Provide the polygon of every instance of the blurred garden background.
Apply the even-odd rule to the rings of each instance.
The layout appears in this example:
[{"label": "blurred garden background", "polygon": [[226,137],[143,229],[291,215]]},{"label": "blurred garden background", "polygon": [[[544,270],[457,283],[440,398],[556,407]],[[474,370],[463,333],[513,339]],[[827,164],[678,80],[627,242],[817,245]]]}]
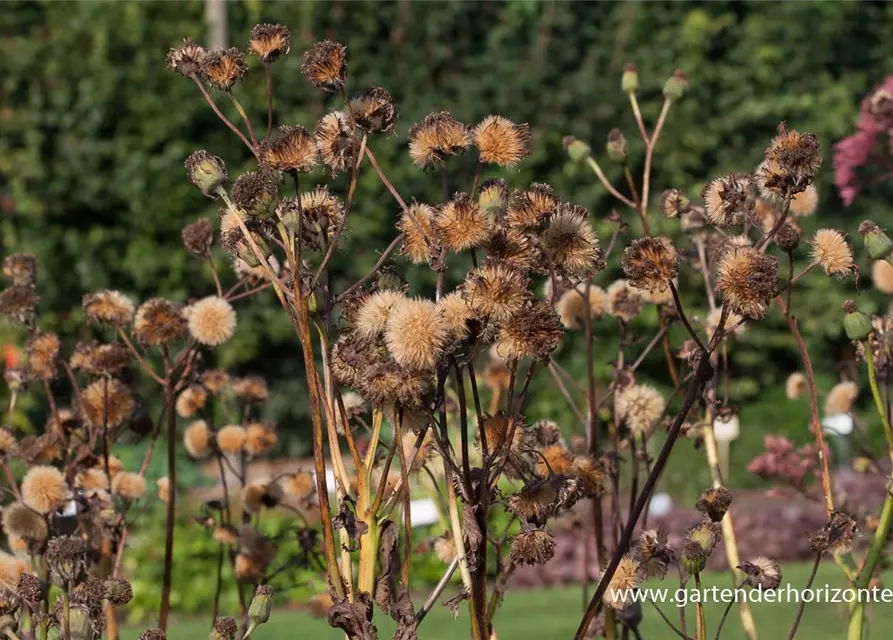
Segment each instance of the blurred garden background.
[{"label": "blurred garden background", "polygon": [[[646,122],[656,119],[664,82],[676,68],[684,70],[690,83],[684,98],[672,111],[656,151],[653,194],[674,186],[695,197],[707,180],[722,173],[753,170],[780,121],[819,136],[825,156],[817,214],[804,222],[806,236],[820,226],[854,229],[863,218],[893,227],[889,187],[877,184],[846,208],[835,193],[831,155],[834,143],[852,132],[863,96],[893,71],[893,4],[884,2],[444,2],[305,2],[5,2],[0,16],[0,252],[31,251],[40,261],[42,327],[76,343],[81,294],[108,286],[141,299],[156,293],[180,301],[213,285],[206,270],[181,250],[180,229],[201,216],[216,216],[216,206],[184,179],[183,160],[198,147],[224,158],[233,177],[249,165],[241,143],[223,127],[191,83],[164,71],[164,54],[186,34],[206,46],[244,46],[251,24],[280,21],[292,30],[292,55],[279,62],[275,73],[277,124],[312,124],[334,106],[334,98],[314,90],[299,77],[300,53],[324,37],[347,44],[351,85],[357,89],[381,84],[401,109],[395,135],[376,141],[375,154],[404,197],[435,198],[441,186],[411,163],[405,142],[408,128],[431,111],[448,110],[461,122],[476,123],[491,112],[531,124],[533,153],[509,179],[511,186],[548,182],[561,197],[587,207],[598,224],[611,213],[613,201],[585,165],[570,163],[561,141],[568,134],[586,141],[602,156],[607,133],[617,126],[627,135],[632,172],[640,175],[644,149],[619,78],[625,62],[639,66],[640,102]],[[740,409],[741,437],[732,444],[728,483],[732,489],[764,490],[769,486],[745,469],[769,432],[787,435],[796,443],[809,442],[807,399],[786,400],[783,381],[800,366],[797,351],[780,315],[773,311],[753,337],[745,332],[735,345],[730,399]],[[303,368],[293,331],[270,295],[241,311],[236,337],[211,355],[232,372],[264,374],[273,391],[266,418],[278,424],[280,456],[304,457],[310,446]],[[840,303],[857,292],[823,277],[803,280],[797,311],[824,391],[850,372],[851,347],[840,326]],[[336,276],[350,283],[366,272],[393,237],[398,210],[373,172],[362,172],[344,246],[333,262]],[[185,513],[177,553],[174,606],[187,613],[202,610],[217,544],[188,534],[191,523]],[[680,502],[690,504],[709,482],[708,466],[686,441],[675,450],[663,487]],[[546,375],[535,381],[528,419],[556,419],[568,437],[583,431]],[[248,74],[237,95],[256,121],[266,118],[263,74]],[[861,264],[863,289],[859,305],[867,313],[883,312],[891,300],[871,287],[869,264]],[[574,334],[560,346],[565,367],[583,379],[582,334]],[[44,423],[43,403],[21,401],[13,420],[22,431]],[[607,383],[617,332],[596,329],[603,384]],[[21,333],[2,323],[0,337],[8,364],[20,357]],[[158,559],[149,538],[137,542],[128,562]],[[644,380],[663,374],[664,362],[658,353],[637,374]],[[153,611],[156,595],[138,593],[133,615]],[[658,317],[645,313],[636,319],[645,335],[653,333]],[[601,279],[606,283],[620,274],[618,251]],[[621,168],[604,161],[610,179],[621,184]],[[871,442],[878,430],[868,418],[860,427]],[[578,604],[574,599],[566,628],[574,629]],[[215,257],[225,273],[229,259],[222,251]],[[682,281],[682,296],[702,283]],[[423,277],[399,261],[411,281]],[[871,406],[866,392],[855,406]]]}]

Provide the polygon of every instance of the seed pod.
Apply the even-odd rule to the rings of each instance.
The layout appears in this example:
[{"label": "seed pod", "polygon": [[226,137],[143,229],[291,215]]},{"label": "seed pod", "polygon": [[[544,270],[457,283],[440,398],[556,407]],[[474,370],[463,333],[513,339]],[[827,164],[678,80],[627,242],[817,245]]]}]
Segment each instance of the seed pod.
[{"label": "seed pod", "polygon": [[249,608],[248,615],[251,624],[256,625],[262,624],[268,621],[272,607],[272,602],[273,588],[268,585],[260,585],[257,588]]},{"label": "seed pod", "polygon": [[624,92],[628,94],[635,94],[638,88],[638,77],[637,66],[631,62],[624,65],[621,83],[621,87]]},{"label": "seed pod", "polygon": [[844,309],[846,312],[843,323],[846,334],[849,339],[861,341],[867,339],[872,331],[871,321],[866,314],[860,312],[853,301],[849,300],[844,303]]},{"label": "seed pod", "polygon": [[575,162],[584,162],[591,157],[591,149],[589,145],[582,141],[572,136],[566,136],[563,140],[563,144],[571,160]]},{"label": "seed pod", "polygon": [[881,229],[872,221],[863,221],[859,227],[859,231],[863,238],[869,257],[873,260],[877,260],[887,258],[893,251],[893,242],[885,232]]}]

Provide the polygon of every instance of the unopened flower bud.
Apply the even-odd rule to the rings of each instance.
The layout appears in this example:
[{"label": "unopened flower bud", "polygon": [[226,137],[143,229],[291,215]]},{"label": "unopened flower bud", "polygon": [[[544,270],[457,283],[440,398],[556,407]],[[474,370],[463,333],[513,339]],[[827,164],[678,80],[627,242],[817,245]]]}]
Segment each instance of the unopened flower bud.
[{"label": "unopened flower bud", "polygon": [[249,608],[248,615],[250,622],[254,625],[266,623],[269,619],[272,607],[272,602],[273,588],[268,585],[260,585],[257,588]]},{"label": "unopened flower bud", "polygon": [[589,145],[582,141],[572,136],[566,136],[563,140],[563,144],[571,160],[575,162],[584,162],[591,157],[591,149]]},{"label": "unopened flower bud", "polygon": [[113,605],[125,605],[132,599],[133,595],[132,587],[128,581],[123,579],[110,579],[105,581],[105,596]]},{"label": "unopened flower bud", "polygon": [[861,341],[867,339],[872,331],[871,321],[866,314],[860,312],[853,301],[849,300],[844,303],[844,309],[846,313],[843,323],[847,337],[851,340]]},{"label": "unopened flower bud", "polygon": [[208,636],[209,640],[234,640],[238,629],[235,619],[229,616],[225,616],[216,618],[211,632]]},{"label": "unopened flower bud", "polygon": [[94,640],[94,636],[93,624],[90,618],[89,606],[72,604],[70,608],[69,615],[70,640]]},{"label": "unopened flower bud", "polygon": [[798,247],[800,240],[800,234],[797,228],[789,222],[786,222],[778,232],[775,237],[775,241],[778,247],[784,251],[789,252],[793,252]]},{"label": "unopened flower bud", "polygon": [[309,313],[314,314],[318,312],[319,308],[319,300],[316,292],[312,291],[307,297],[307,304]]},{"label": "unopened flower bud", "polygon": [[618,163],[622,163],[626,160],[627,152],[627,143],[625,138],[620,130],[615,128],[609,132],[607,142],[607,153],[610,160]]},{"label": "unopened flower bud", "polygon": [[690,575],[700,574],[706,566],[706,555],[701,546],[696,543],[690,542],[685,544],[680,562],[684,571]]},{"label": "unopened flower bud", "polygon": [[478,203],[481,209],[489,215],[490,211],[500,212],[506,207],[506,191],[505,182],[500,178],[489,180],[482,184]]},{"label": "unopened flower bud", "polygon": [[631,94],[636,92],[638,88],[638,74],[636,65],[632,63],[628,63],[624,65],[621,83],[622,90],[627,94]]},{"label": "unopened flower bud", "polygon": [[666,82],[663,89],[663,94],[666,99],[674,102],[680,100],[684,94],[688,84],[687,78],[684,72],[680,70],[676,70],[670,78]]},{"label": "unopened flower bud", "polygon": [[188,179],[201,190],[203,194],[211,198],[217,198],[217,190],[227,182],[228,176],[225,164],[219,157],[212,155],[204,150],[197,150],[190,155],[186,161],[185,166]]},{"label": "unopened flower bud", "polygon": [[859,227],[859,231],[863,238],[869,257],[873,260],[886,259],[893,251],[893,242],[885,232],[881,229],[872,221],[863,221]]}]

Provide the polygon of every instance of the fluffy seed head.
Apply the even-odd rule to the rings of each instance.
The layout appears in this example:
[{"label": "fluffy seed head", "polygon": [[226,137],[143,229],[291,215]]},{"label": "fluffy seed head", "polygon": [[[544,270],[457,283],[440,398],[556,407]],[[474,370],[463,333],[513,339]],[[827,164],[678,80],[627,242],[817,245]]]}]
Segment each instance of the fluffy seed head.
[{"label": "fluffy seed head", "polygon": [[139,500],[145,495],[146,489],[146,482],[144,477],[139,474],[127,472],[121,472],[116,475],[112,482],[112,493],[127,500]]},{"label": "fluffy seed head", "polygon": [[339,90],[344,86],[347,74],[347,47],[339,43],[326,40],[314,44],[304,55],[301,66],[301,72],[311,84],[325,91],[333,92]]},{"label": "fluffy seed head", "polygon": [[187,332],[187,320],[183,313],[183,306],[163,298],[153,298],[142,304],[137,311],[134,319],[133,334],[138,341],[146,345],[153,346],[167,345],[177,340],[184,338]]},{"label": "fluffy seed head", "polygon": [[661,528],[644,530],[637,540],[632,551],[632,557],[638,561],[645,576],[649,578],[657,577],[663,579],[666,575],[669,567],[675,559],[675,554],[667,543],[667,534]]},{"label": "fluffy seed head", "polygon": [[27,506],[41,514],[47,514],[61,507],[67,495],[68,490],[64,476],[58,469],[50,466],[34,466],[27,471],[21,483],[22,500]]},{"label": "fluffy seed head", "polygon": [[615,408],[618,420],[622,420],[633,433],[645,435],[652,426],[661,418],[666,407],[666,402],[662,394],[652,387],[642,384],[638,384],[627,387],[617,395],[615,402]]},{"label": "fluffy seed head", "polygon": [[214,235],[214,229],[208,218],[200,218],[195,222],[184,226],[182,230],[181,235],[184,247],[189,253],[202,257],[209,257]]},{"label": "fluffy seed head", "polygon": [[452,339],[458,341],[466,339],[470,333],[468,322],[472,319],[473,314],[461,290],[456,290],[445,296],[437,303],[447,335]]},{"label": "fluffy seed head", "polygon": [[208,296],[189,306],[184,313],[188,319],[188,328],[191,336],[204,345],[217,346],[229,340],[234,334],[237,322],[236,313],[231,304],[225,299],[215,296]]},{"label": "fluffy seed head", "polygon": [[542,235],[542,250],[554,266],[557,273],[571,283],[578,282],[605,268],[604,256],[598,244],[598,238],[589,221],[586,209],[570,205],[563,205],[557,214],[552,217],[548,226]]},{"label": "fluffy seed head", "polygon": [[359,127],[371,133],[385,133],[393,131],[397,115],[397,109],[390,94],[384,89],[380,87],[374,87],[358,93],[350,100],[348,108],[356,123]]},{"label": "fluffy seed head", "polygon": [[669,284],[678,274],[678,253],[669,240],[665,238],[643,237],[634,240],[624,251],[622,262],[623,269],[632,286],[650,291],[664,291],[668,288]]},{"label": "fluffy seed head", "polygon": [[675,218],[688,212],[690,208],[690,202],[679,189],[669,189],[662,192],[659,203],[659,207],[662,214],[668,218]]},{"label": "fluffy seed head", "polygon": [[435,554],[440,561],[444,564],[450,564],[456,556],[456,551],[455,540],[451,534],[447,533],[438,537],[434,542],[433,546]]},{"label": "fluffy seed head", "polygon": [[0,429],[0,457],[4,456],[15,455],[17,448],[17,441],[13,432],[5,427]]},{"label": "fluffy seed head", "polygon": [[238,453],[242,450],[246,437],[245,429],[239,425],[229,425],[222,428],[216,435],[216,440],[218,448],[225,453],[232,454]]},{"label": "fluffy seed head", "polygon": [[787,129],[785,123],[780,123],[778,130],[778,134],[766,150],[764,160],[758,168],[756,174],[757,182],[763,195],[778,200],[784,199],[786,193],[795,194],[803,191],[812,181],[822,163],[821,147],[817,137],[812,134],[802,134],[796,131]]},{"label": "fluffy seed head", "polygon": [[80,371],[92,376],[114,376],[126,370],[131,361],[132,355],[126,347],[118,343],[102,344],[95,341],[89,344],[79,343],[70,359],[70,365],[73,370]]},{"label": "fluffy seed head", "polygon": [[505,167],[515,167],[529,152],[530,131],[527,124],[516,124],[504,117],[497,115],[489,115],[474,130],[474,141],[480,152],[480,161]]},{"label": "fluffy seed head", "polygon": [[739,223],[746,212],[751,180],[749,176],[742,174],[733,174],[711,180],[704,188],[701,194],[704,201],[704,208],[707,219],[715,225],[727,225]]},{"label": "fluffy seed head", "polygon": [[797,400],[805,393],[807,384],[806,377],[801,372],[794,372],[786,379],[785,389],[787,398],[791,400]]},{"label": "fluffy seed head", "polygon": [[2,519],[3,530],[7,535],[33,541],[41,541],[45,539],[48,533],[48,529],[45,519],[38,513],[21,502],[14,502],[3,508]]},{"label": "fluffy seed head", "polygon": [[340,111],[335,111],[323,116],[318,122],[315,129],[315,142],[323,163],[331,170],[333,175],[343,172],[351,168],[358,148],[358,143],[346,116]]},{"label": "fluffy seed head", "polygon": [[552,534],[541,529],[525,528],[512,539],[510,550],[510,561],[515,564],[526,565],[542,565],[551,560],[554,555],[555,542]]},{"label": "fluffy seed head", "polygon": [[95,381],[83,389],[80,395],[80,411],[81,417],[88,426],[95,428],[107,427],[115,428],[121,425],[132,413],[136,405],[134,398],[129,389],[117,379],[111,378],[104,378]]},{"label": "fluffy seed head", "polygon": [[181,392],[177,398],[176,405],[177,414],[184,418],[193,416],[204,408],[207,400],[207,393],[201,385],[193,384]]},{"label": "fluffy seed head", "polygon": [[25,285],[13,285],[0,292],[0,314],[8,316],[13,321],[19,324],[26,325],[30,323],[34,318],[36,306],[40,298],[33,287]]},{"label": "fluffy seed head", "polygon": [[403,212],[396,226],[404,235],[403,240],[402,253],[407,256],[415,264],[422,264],[430,262],[433,257],[428,243],[433,241],[435,237],[435,229],[434,225],[435,211],[431,206],[423,203],[413,202],[409,207],[409,214]]},{"label": "fluffy seed head", "polygon": [[498,356],[505,360],[515,360],[526,357],[538,360],[546,360],[558,345],[563,331],[561,321],[558,315],[547,302],[538,300],[526,304],[522,310],[503,323],[498,332],[495,346]]},{"label": "fluffy seed head", "polygon": [[487,216],[477,203],[466,194],[461,193],[455,195],[453,199],[441,206],[436,214],[434,223],[440,239],[445,246],[453,251],[458,252],[478,246],[489,236],[491,229]]},{"label": "fluffy seed head", "polygon": [[543,183],[532,183],[527,191],[514,190],[509,200],[506,215],[509,223],[513,228],[528,229],[537,227],[545,220],[557,212],[561,202],[554,194],[551,186]]},{"label": "fluffy seed head", "polygon": [[390,315],[393,309],[407,299],[403,292],[387,289],[376,292],[364,299],[352,321],[354,330],[358,336],[367,339],[374,339],[383,335]]},{"label": "fluffy seed head", "polygon": [[[110,486],[109,478],[103,469],[96,467],[92,467],[79,472],[75,478],[75,486],[80,489],[86,491],[109,490]],[[102,460],[99,464],[104,464]]]},{"label": "fluffy seed head", "polygon": [[537,246],[534,237],[526,231],[506,225],[500,224],[483,245],[489,258],[496,260],[522,271],[527,272],[541,267],[543,262],[542,255]]},{"label": "fluffy seed head", "polygon": [[781,570],[777,562],[763,556],[757,556],[745,562],[739,567],[747,576],[747,584],[753,588],[763,590],[775,590],[780,584],[782,576]]},{"label": "fluffy seed head", "polygon": [[166,68],[187,77],[195,77],[200,71],[201,63],[203,59],[207,54],[206,50],[191,39],[187,37],[183,41],[181,45],[170,49],[166,57]]},{"label": "fluffy seed head", "polygon": [[[344,205],[338,198],[329,192],[327,186],[317,186],[313,190],[303,192],[300,197],[300,213],[302,217],[301,232],[301,240],[307,245],[317,249],[322,249],[321,238],[331,239],[340,225],[344,215]],[[298,208],[296,198],[287,198],[280,201],[279,210],[281,216],[287,227],[297,223]]]},{"label": "fluffy seed head", "polygon": [[603,601],[605,605],[615,610],[621,610],[631,603],[631,593],[643,580],[643,571],[641,565],[631,554],[625,554],[621,559],[603,597]]},{"label": "fluffy seed head", "polygon": [[630,322],[633,318],[641,312],[644,304],[644,299],[637,289],[632,288],[627,280],[623,279],[619,279],[611,284],[606,291],[607,297],[607,313],[626,323]]},{"label": "fluffy seed head", "polygon": [[124,326],[130,323],[134,316],[134,303],[122,293],[112,290],[104,290],[88,294],[83,297],[82,306],[89,320],[98,324],[106,324],[118,327]]},{"label": "fluffy seed head", "polygon": [[733,312],[748,318],[760,318],[764,315],[767,302],[776,294],[778,261],[776,257],[764,254],[752,247],[742,247],[728,250],[724,255],[720,263],[718,273],[718,286]]},{"label": "fluffy seed head", "polygon": [[38,332],[29,341],[27,346],[28,364],[31,375],[38,379],[49,380],[55,378],[57,371],[57,360],[60,348],[60,340],[56,334]]},{"label": "fluffy seed head", "polygon": [[276,137],[268,139],[261,145],[261,155],[265,163],[277,171],[307,172],[312,171],[318,163],[318,151],[314,137],[301,125],[284,125],[279,127]]},{"label": "fluffy seed head", "polygon": [[858,387],[855,382],[849,381],[845,381],[834,386],[828,394],[826,398],[824,407],[826,416],[830,416],[849,413],[858,395]]},{"label": "fluffy seed head", "polygon": [[253,375],[235,379],[232,383],[232,389],[235,396],[243,402],[250,403],[260,403],[269,400],[270,393],[266,381],[260,376]]},{"label": "fluffy seed head", "polygon": [[592,320],[598,319],[607,313],[608,301],[607,293],[601,288],[592,284],[588,288],[588,305],[586,301],[587,297],[587,286],[584,282],[573,289],[566,290],[556,303],[556,309],[563,325],[567,329],[581,329],[584,325],[588,306],[588,311]]},{"label": "fluffy seed head", "polygon": [[415,164],[422,168],[428,167],[441,162],[450,156],[456,155],[466,150],[472,144],[472,134],[467,126],[457,121],[446,111],[428,114],[422,122],[414,125],[409,132],[409,153]]},{"label": "fluffy seed head", "polygon": [[248,48],[250,53],[257,56],[265,63],[272,63],[282,56],[288,55],[290,51],[290,32],[285,26],[278,24],[257,24],[251,30]]},{"label": "fluffy seed head", "polygon": [[34,255],[26,253],[17,253],[7,256],[2,263],[2,272],[3,276],[11,281],[13,285],[33,287],[36,283],[37,267],[37,261]]},{"label": "fluffy seed head", "polygon": [[463,295],[470,308],[474,313],[490,317],[497,321],[507,320],[519,312],[530,297],[527,278],[521,272],[497,262],[486,261],[478,268],[469,273],[463,286]]},{"label": "fluffy seed head", "polygon": [[285,495],[295,498],[305,498],[315,490],[315,483],[312,475],[305,471],[300,471],[280,479],[280,484]]},{"label": "fluffy seed head", "polygon": [[803,217],[811,215],[816,211],[818,204],[818,193],[816,187],[810,184],[801,192],[794,195],[791,200],[790,207],[790,212],[796,217]]},{"label": "fluffy seed head", "polygon": [[26,572],[30,570],[30,563],[22,559],[4,552],[0,552],[0,586],[7,591],[15,591],[21,576]]},{"label": "fluffy seed head", "polygon": [[893,267],[885,260],[876,260],[872,266],[872,281],[875,287],[884,294],[893,294]]},{"label": "fluffy seed head", "polygon": [[199,420],[191,423],[184,432],[184,446],[189,455],[198,459],[206,457],[210,452],[210,445],[213,434],[207,424],[204,420]]},{"label": "fluffy seed head", "polygon": [[252,456],[257,456],[265,454],[274,448],[277,443],[278,439],[276,432],[271,426],[261,423],[253,423],[246,426],[244,448],[247,453]]},{"label": "fluffy seed head", "polygon": [[244,59],[244,54],[235,47],[226,49],[209,52],[203,58],[200,65],[202,77],[212,86],[225,91],[229,91],[235,82],[242,78],[248,69]]},{"label": "fluffy seed head", "polygon": [[852,249],[844,237],[839,231],[831,229],[820,229],[815,234],[810,242],[812,249],[811,254],[813,261],[820,265],[828,275],[845,278],[855,271],[855,267]]},{"label": "fluffy seed head", "polygon": [[442,353],[447,337],[446,325],[435,302],[423,299],[403,299],[393,307],[388,317],[384,336],[389,352],[397,363],[410,369],[423,371],[433,369]]}]

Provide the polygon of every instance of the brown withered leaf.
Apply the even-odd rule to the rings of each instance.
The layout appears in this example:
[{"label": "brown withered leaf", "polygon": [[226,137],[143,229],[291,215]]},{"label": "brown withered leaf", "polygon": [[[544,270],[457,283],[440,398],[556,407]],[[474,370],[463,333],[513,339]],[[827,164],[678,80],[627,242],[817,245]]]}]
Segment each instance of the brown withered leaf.
[{"label": "brown withered leaf", "polygon": [[466,504],[463,507],[463,522],[462,527],[467,551],[466,555],[468,560],[469,565],[473,566],[477,564],[477,554],[483,543],[484,539],[482,532],[476,521],[474,508]]},{"label": "brown withered leaf", "polygon": [[374,601],[385,614],[390,614],[390,610],[392,591],[392,581],[395,575],[400,569],[400,558],[397,549],[399,537],[399,530],[393,521],[385,520],[381,527],[379,542],[379,549],[381,560],[381,569],[376,581]]},{"label": "brown withered leaf", "polygon": [[408,591],[402,583],[398,585],[395,596],[392,602],[390,615],[397,623],[397,629],[391,640],[417,640],[416,628],[418,623],[416,619],[413,605]]},{"label": "brown withered leaf", "polygon": [[350,545],[347,551],[356,551],[359,547],[359,538],[365,534],[368,530],[366,523],[358,519],[354,510],[354,501],[349,497],[344,497],[340,502],[338,514],[333,520],[335,530],[343,528],[347,533],[350,540]]},{"label": "brown withered leaf", "polygon": [[455,619],[458,619],[459,613],[459,607],[461,603],[469,598],[469,593],[463,588],[458,594],[447,600],[442,604],[452,611]]},{"label": "brown withered leaf", "polygon": [[355,601],[351,602],[346,598],[336,600],[329,610],[328,615],[328,621],[331,626],[342,630],[350,640],[378,640],[377,628],[372,623],[373,608],[371,595],[367,592],[358,592],[355,597]]}]

